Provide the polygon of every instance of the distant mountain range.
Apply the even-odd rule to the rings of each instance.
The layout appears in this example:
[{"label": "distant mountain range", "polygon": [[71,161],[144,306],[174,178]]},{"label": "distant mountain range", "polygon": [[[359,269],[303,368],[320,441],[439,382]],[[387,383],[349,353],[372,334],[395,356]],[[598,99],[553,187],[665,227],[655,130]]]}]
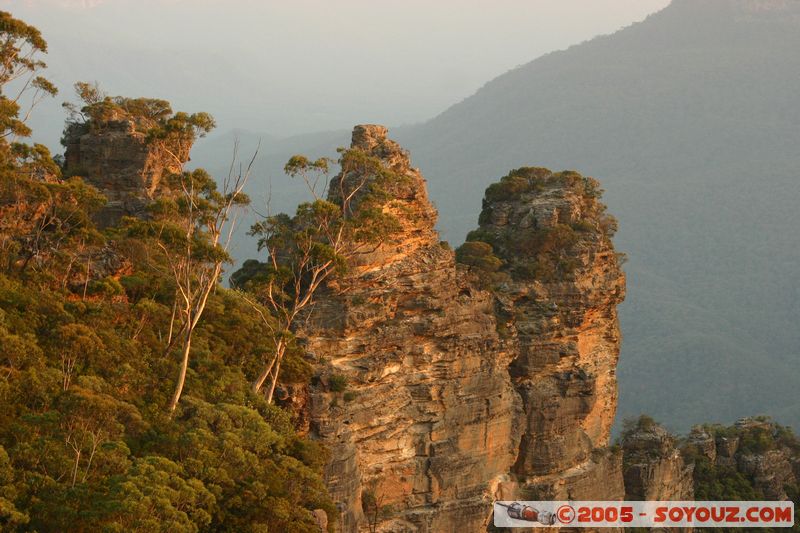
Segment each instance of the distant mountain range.
[{"label": "distant mountain range", "polygon": [[[426,123],[391,130],[389,134],[411,150],[412,159],[428,179],[431,196],[439,208],[442,236],[456,246],[475,225],[484,188],[516,166],[531,165],[574,170],[597,177],[605,187],[607,204],[621,223],[615,246],[628,254],[628,300],[621,310],[624,341],[619,369],[621,418],[645,412],[675,429],[710,420],[729,422],[740,416],[764,413],[800,429],[800,112],[800,2],[793,0],[675,0],[669,7],[621,31],[543,57],[496,78],[473,95]],[[290,154],[331,155],[335,146],[348,144],[349,124],[341,131],[265,142],[258,170],[273,177],[273,208],[288,210],[302,195],[278,175],[280,165]],[[195,150],[195,163],[214,169],[229,159],[232,138],[223,136],[206,142]],[[256,135],[241,133],[243,154],[252,149]],[[257,200],[264,197],[264,182],[252,183]],[[244,245],[236,251],[242,257],[255,253]]]}]

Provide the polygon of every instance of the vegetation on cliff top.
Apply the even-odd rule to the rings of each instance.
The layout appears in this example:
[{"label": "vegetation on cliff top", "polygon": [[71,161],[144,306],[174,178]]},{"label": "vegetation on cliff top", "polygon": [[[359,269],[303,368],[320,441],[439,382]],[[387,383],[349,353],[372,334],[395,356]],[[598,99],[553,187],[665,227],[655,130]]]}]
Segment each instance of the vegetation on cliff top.
[{"label": "vegetation on cliff top", "polygon": [[[768,499],[756,481],[755,474],[743,471],[737,460],[728,462],[712,461],[692,447],[683,447],[684,457],[695,464],[694,476],[695,496],[697,500],[761,500]],[[789,427],[778,425],[767,417],[758,417],[745,424],[726,426],[718,424],[706,424],[701,427],[715,442],[721,440],[735,443],[736,457],[747,456],[763,456],[769,452],[784,452],[795,462],[800,460],[800,440]],[[797,507],[800,503],[800,478],[791,483],[786,483],[782,488]],[[793,530],[800,530],[800,521]]]},{"label": "vegetation on cliff top", "polygon": [[[742,419],[734,425],[706,424],[694,428],[701,437],[709,441],[701,446],[693,439],[693,435],[682,437],[670,434],[650,416],[642,415],[635,419],[626,419],[616,445],[624,447],[624,467],[637,462],[666,458],[679,449],[685,461],[693,466],[693,479],[694,499],[701,501],[769,500],[771,495],[765,493],[762,476],[788,474],[788,480],[777,490],[783,490],[796,507],[800,504],[800,477],[795,466],[800,460],[800,437],[796,436],[790,428],[776,423],[766,416]],[[765,465],[766,471],[760,472],[744,467],[748,458],[754,458]],[[771,464],[768,455],[771,451],[789,459],[785,464],[780,458]],[[657,438],[647,439],[631,438],[643,434],[650,434]],[[800,517],[797,517],[792,531],[800,531]],[[714,450],[714,455],[709,456],[707,446]],[[717,529],[716,531],[736,531],[736,529]],[[788,466],[788,472],[778,471]]]},{"label": "vegetation on cliff top", "polygon": [[69,114],[64,133],[64,145],[71,138],[91,131],[96,132],[104,131],[112,122],[129,122],[138,131],[147,134],[151,140],[169,140],[177,153],[187,151],[197,136],[205,135],[215,127],[214,119],[210,114],[203,112],[196,113],[174,112],[169,102],[163,99],[145,98],[133,98],[121,96],[111,96],[102,91],[98,85],[85,82],[76,82],[74,87],[81,104],[66,102],[62,105]]},{"label": "vegetation on cliff top", "polygon": [[[600,202],[602,192],[597,181],[573,171],[554,173],[547,169],[535,167],[523,167],[514,170],[486,189],[483,209],[479,218],[480,227],[468,234],[466,243],[457,250],[457,261],[473,268],[489,286],[504,281],[509,274],[524,279],[537,279],[545,282],[569,277],[578,265],[575,252],[580,244],[598,238],[609,242],[617,228],[616,220],[606,212],[605,205]],[[493,222],[496,212],[516,203],[522,203],[531,198],[545,195],[554,190],[560,195],[573,195],[580,199],[581,219],[569,221],[559,219],[553,224],[540,227],[535,224],[521,227],[518,220],[509,220],[507,227],[496,227]]]}]

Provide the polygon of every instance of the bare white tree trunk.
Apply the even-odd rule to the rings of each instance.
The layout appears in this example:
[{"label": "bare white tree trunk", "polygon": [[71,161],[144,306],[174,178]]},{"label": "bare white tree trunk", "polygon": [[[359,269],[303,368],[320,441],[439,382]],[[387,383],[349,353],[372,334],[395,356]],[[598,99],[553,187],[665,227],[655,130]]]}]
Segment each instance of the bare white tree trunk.
[{"label": "bare white tree trunk", "polygon": [[274,370],[274,374],[267,397],[267,402],[272,403],[274,393],[278,380],[280,369],[281,363],[281,359],[278,359]]},{"label": "bare white tree trunk", "polygon": [[191,350],[192,330],[193,329],[189,324],[186,331],[184,344],[182,352],[182,357],[180,369],[176,387],[169,406],[170,413],[174,412],[180,399],[185,384],[186,374],[188,369],[190,350]]},{"label": "bare white tree trunk", "polygon": [[253,384],[252,389],[254,393],[259,393],[265,382],[270,375],[274,367],[282,358],[285,352],[286,347],[285,343],[281,338],[278,342],[275,355],[271,360],[269,364],[266,364],[262,372]]}]

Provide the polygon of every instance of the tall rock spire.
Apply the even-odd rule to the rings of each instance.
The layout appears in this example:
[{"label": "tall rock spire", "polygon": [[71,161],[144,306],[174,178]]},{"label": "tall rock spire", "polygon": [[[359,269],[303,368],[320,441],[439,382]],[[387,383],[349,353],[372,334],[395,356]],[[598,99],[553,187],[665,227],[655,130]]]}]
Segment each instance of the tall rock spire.
[{"label": "tall rock spire", "polygon": [[[344,531],[363,531],[377,521],[386,531],[478,531],[487,528],[494,498],[518,498],[536,490],[556,496],[610,499],[623,497],[620,455],[605,450],[616,403],[615,365],[620,341],[615,308],[624,293],[624,280],[608,236],[612,219],[606,216],[589,183],[581,177],[551,179],[521,195],[487,201],[480,229],[488,240],[495,238],[501,267],[489,283],[478,269],[455,262],[455,255],[435,231],[436,212],[427,197],[425,182],[405,151],[387,137],[386,127],[356,126],[351,147],[380,159],[381,168],[405,177],[390,189],[383,208],[395,214],[403,227],[398,234],[358,260],[349,278],[337,281],[339,290],[320,300],[309,327],[299,333],[316,364],[316,375],[302,402],[309,432],[332,451],[325,475],[332,497],[338,502]],[[562,225],[579,234],[564,248],[545,246],[555,266],[539,255],[542,236],[533,232]],[[341,173],[331,182],[331,195],[343,185],[366,178],[355,171]],[[527,251],[512,247],[514,239],[535,247]]]}]

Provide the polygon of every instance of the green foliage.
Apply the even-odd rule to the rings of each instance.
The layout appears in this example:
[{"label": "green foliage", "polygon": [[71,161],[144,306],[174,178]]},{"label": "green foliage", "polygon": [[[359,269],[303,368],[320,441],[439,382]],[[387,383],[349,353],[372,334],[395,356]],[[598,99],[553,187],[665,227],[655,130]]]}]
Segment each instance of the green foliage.
[{"label": "green foliage", "polygon": [[543,168],[525,167],[511,171],[508,175],[503,177],[500,182],[490,185],[487,189],[485,195],[486,199],[491,202],[500,201],[505,201],[517,199],[522,194],[542,191],[552,173],[547,169]]},{"label": "green foliage", "polygon": [[285,172],[292,178],[300,177],[305,183],[311,198],[298,206],[293,217],[283,213],[265,217],[251,226],[250,235],[257,237],[259,251],[265,253],[266,261],[248,260],[231,278],[232,287],[247,292],[245,296],[268,327],[274,331],[275,347],[265,358],[262,371],[253,383],[253,390],[257,392],[267,383],[267,400],[271,402],[278,380],[285,374],[284,359],[293,341],[297,319],[310,317],[317,290],[347,273],[352,259],[358,254],[372,250],[391,238],[401,227],[398,218],[391,212],[392,198],[408,195],[409,178],[392,171],[378,158],[358,149],[340,150],[340,174],[333,180],[326,200],[318,192],[319,181],[327,178],[330,162],[324,158],[313,161],[302,155],[293,156],[285,166]]},{"label": "green foliage", "polygon": [[[160,248],[164,254],[170,257],[174,267],[178,256],[182,256],[180,260],[190,262],[189,268],[197,272],[201,271],[201,265],[231,261],[227,251],[219,240],[221,227],[219,225],[222,209],[230,202],[239,205],[249,204],[249,199],[243,192],[233,196],[224,194],[218,190],[215,180],[203,169],[169,175],[170,188],[176,191],[185,191],[185,194],[159,198],[148,208],[152,216],[148,219],[138,219],[130,218],[125,221],[129,237],[150,240],[153,247]],[[186,258],[184,251],[191,249],[190,255]]]},{"label": "green foliage", "polygon": [[102,246],[104,239],[94,226],[90,217],[105,203],[104,197],[77,177],[62,179],[58,168],[53,161],[47,149],[40,145],[32,147],[15,143],[4,159],[5,164],[0,166],[0,270],[59,280],[66,286],[85,261],[78,259],[92,249]]},{"label": "green foliage", "polygon": [[[229,228],[225,237],[226,224],[233,224],[234,211],[249,203],[249,198],[241,192],[244,182],[238,180],[230,190],[219,191],[215,181],[202,169],[173,174],[168,178],[176,195],[165,195],[149,205],[151,216],[145,219],[129,218],[124,220],[127,238],[140,241],[143,248],[149,246],[158,251],[156,260],[150,259],[150,267],[154,273],[166,273],[174,285],[173,306],[179,318],[181,364],[174,394],[169,404],[170,411],[174,411],[184,389],[192,347],[194,332],[203,316],[211,293],[217,285],[224,263],[229,262],[228,247],[233,227]],[[167,355],[175,343],[171,333],[165,347]]]},{"label": "green foliage", "polygon": [[[606,213],[606,207],[599,200],[603,193],[596,180],[573,171],[554,173],[544,168],[524,167],[514,170],[486,189],[484,207],[479,218],[480,228],[467,234],[467,242],[459,250],[459,261],[483,272],[496,272],[495,266],[500,262],[499,270],[520,278],[553,281],[569,277],[579,265],[576,255],[577,246],[599,240],[607,241],[615,234],[617,227],[616,219]],[[493,226],[498,205],[506,202],[525,201],[524,195],[536,196],[545,194],[573,194],[579,204],[582,217],[569,223],[562,221],[541,227],[534,224],[523,227],[517,225],[515,221],[509,221],[509,226],[500,228]],[[486,244],[491,246],[492,255],[485,248]],[[471,245],[477,242],[481,245]]]},{"label": "green foliage", "polygon": [[771,431],[764,428],[753,428],[740,433],[739,450],[743,453],[761,454],[766,452],[775,448],[777,444]]},{"label": "green foliage", "polygon": [[329,390],[333,392],[342,392],[346,390],[348,383],[347,376],[340,374],[335,374],[330,376],[328,380],[329,386]]},{"label": "green foliage", "polygon": [[[696,500],[765,500],[765,494],[760,490],[758,480],[737,468],[738,462],[737,458],[742,455],[759,455],[777,449],[787,450],[795,461],[800,450],[800,441],[790,428],[774,423],[769,417],[757,417],[748,423],[726,426],[715,424],[707,424],[702,426],[705,432],[717,441],[723,438],[739,441],[735,457],[727,461],[711,461],[695,447],[689,446],[683,448],[684,459],[694,465],[693,475],[695,495]],[[796,480],[783,487],[789,498],[797,504],[800,494],[800,481]],[[800,521],[796,520],[792,531],[800,531]]]},{"label": "green foliage", "polygon": [[[33,92],[30,98],[32,108],[45,96],[53,96],[58,93],[56,87],[44,77],[36,75],[47,66],[38,56],[47,52],[47,44],[38,29],[15,18],[8,12],[0,11],[0,39],[3,43],[0,47],[0,150],[6,151],[8,147],[6,136],[28,137],[32,131],[25,123],[30,110],[23,112],[20,106],[21,94]],[[9,97],[9,85],[15,82],[22,85],[21,89],[17,88],[15,96]]]},{"label": "green foliage", "polygon": [[731,465],[718,465],[711,462],[707,457],[700,456],[695,459],[694,478],[695,498],[699,500],[756,500],[763,499],[763,495],[753,487],[753,482]]},{"label": "green foliage", "polygon": [[602,194],[597,181],[589,177],[585,177],[574,171],[566,171],[558,173],[553,173],[549,169],[537,167],[522,167],[511,171],[508,175],[502,177],[500,181],[489,186],[486,190],[485,196],[487,201],[491,202],[515,200],[524,194],[539,193],[550,187],[556,186],[576,189],[588,197],[599,198]]},{"label": "green foliage", "polygon": [[356,392],[352,391],[346,391],[343,395],[343,400],[347,403],[355,400],[358,396]]},{"label": "green foliage", "polygon": [[[130,220],[101,232],[92,222],[92,215],[104,202],[103,196],[76,177],[65,178],[45,147],[6,142],[3,134],[25,135],[28,131],[0,89],[0,178],[0,530],[56,532],[68,531],[317,531],[311,510],[324,508],[333,522],[337,516],[320,477],[326,451],[295,433],[288,414],[251,392],[249,382],[273,344],[276,332],[253,314],[251,305],[237,293],[219,287],[220,265],[228,256],[220,241],[225,217],[219,207],[247,203],[242,192],[220,193],[213,179],[202,170],[171,175],[172,189],[186,193],[158,199],[146,220]],[[84,116],[98,128],[107,120],[132,119],[148,133],[148,141],[181,159],[188,143],[214,126],[209,115],[174,113],[163,100],[110,98],[91,85],[79,84]],[[175,295],[204,277],[210,282],[203,320],[196,323],[188,372],[190,394],[171,418],[164,413],[180,362],[170,355],[169,338],[178,337],[182,324],[175,310]],[[0,88],[15,74],[29,74],[43,66],[34,56],[47,47],[35,29],[0,12],[0,31],[6,43],[0,49]],[[295,343],[290,341],[281,376],[286,381],[308,381],[311,370]],[[88,266],[100,256],[113,258],[98,269]],[[44,81],[31,82],[40,92],[49,90]]]},{"label": "green foliage", "polygon": [[230,286],[237,289],[244,289],[251,280],[258,279],[263,276],[266,277],[268,274],[268,268],[266,264],[261,262],[256,259],[248,259],[243,262],[241,267],[230,275]]},{"label": "green foliage", "polygon": [[465,242],[456,251],[456,262],[469,266],[473,271],[477,273],[479,279],[487,288],[504,281],[508,279],[508,275],[502,272],[498,272],[503,265],[503,261],[495,255],[491,244],[477,240]]},{"label": "green foliage", "polygon": [[314,199],[300,204],[292,217],[283,213],[267,217],[253,225],[250,233],[258,238],[259,250],[268,252],[270,261],[260,264],[251,260],[245,262],[242,268],[232,276],[233,286],[244,288],[248,282],[263,285],[273,281],[285,291],[284,300],[298,296],[292,282],[298,277],[304,278],[321,268],[340,274],[345,272],[348,258],[364,246],[373,246],[388,238],[399,229],[399,223],[394,216],[384,212],[383,205],[388,199],[391,191],[407,184],[407,179],[385,168],[379,159],[357,149],[343,151],[339,163],[343,170],[333,185],[327,199],[318,198],[316,183],[329,171],[329,161],[325,158],[312,161],[301,155],[293,156],[285,166],[286,173],[292,177],[303,177]]},{"label": "green foliage", "polygon": [[[170,310],[165,300],[143,298],[134,304],[108,299],[70,302],[65,293],[28,286],[19,280],[0,275],[0,369],[6,378],[0,384],[0,441],[9,458],[6,469],[0,452],[0,513],[22,525],[30,516],[30,526],[40,531],[62,531],[82,527],[88,530],[130,531],[135,517],[150,520],[136,525],[155,532],[166,523],[181,531],[216,530],[242,531],[245,524],[261,524],[279,530],[312,531],[310,509],[324,508],[335,518],[319,474],[325,454],[313,444],[297,437],[286,414],[250,394],[247,373],[257,369],[259,352],[268,349],[269,331],[253,318],[250,307],[233,292],[219,289],[209,302],[207,320],[196,333],[197,352],[191,370],[191,395],[172,421],[163,416],[163,407],[169,395],[176,362],[162,359],[160,338],[168,331]],[[289,517],[299,519],[299,525],[289,526]]]},{"label": "green foliage", "polygon": [[[199,479],[222,505],[214,512],[212,530],[235,531],[269,529],[284,531],[305,531],[314,527],[314,520],[307,508],[324,508],[332,515],[335,510],[330,504],[323,484],[315,471],[295,456],[298,449],[295,438],[278,431],[257,411],[247,407],[230,404],[212,404],[189,398],[177,422],[181,431],[170,447],[174,447],[174,453],[182,458],[182,465],[188,474]],[[296,506],[296,512],[286,515],[285,510]],[[268,411],[278,409],[272,406],[263,406]]]},{"label": "green foliage", "polygon": [[[251,230],[252,235],[258,236],[259,250],[271,250],[277,265],[265,266],[259,271],[270,280],[275,280],[286,292],[284,299],[290,299],[298,296],[293,284],[297,274],[303,276],[324,265],[330,265],[331,270],[343,272],[346,267],[346,261],[333,239],[348,226],[339,207],[325,199],[299,204],[295,216],[291,218],[284,214],[272,216],[254,224]],[[251,281],[257,278],[251,277]]]},{"label": "green foliage", "polygon": [[581,232],[590,233],[596,231],[594,224],[587,220],[583,219],[576,222],[571,225],[572,229],[576,231]]},{"label": "green foliage", "polygon": [[17,491],[14,485],[14,472],[9,457],[4,448],[0,445],[0,523],[9,528],[14,528],[29,523],[29,515],[19,510],[14,503],[17,497]]},{"label": "green foliage", "polygon": [[[547,281],[559,279],[572,273],[578,264],[572,253],[573,248],[580,240],[580,236],[567,224],[556,224],[555,226],[542,228],[522,228],[512,233],[495,233],[482,229],[471,232],[467,237],[467,243],[482,242],[503,251],[503,256],[512,258],[507,268],[515,275],[527,279],[536,279]],[[461,255],[470,261],[476,261],[475,250],[470,249]],[[495,262],[489,256],[489,266]]]},{"label": "green foliage", "polygon": [[75,104],[69,103],[62,104],[71,115],[67,125],[83,124],[96,131],[104,129],[109,122],[129,119],[134,121],[144,131],[158,123],[165,123],[173,114],[170,104],[166,100],[145,98],[131,98],[119,96],[112,97],[103,92],[98,85],[85,82],[77,82],[74,86],[75,92],[82,104],[80,108]]},{"label": "green foliage", "polygon": [[134,460],[129,470],[122,475],[114,476],[108,480],[106,491],[96,506],[100,508],[95,523],[107,531],[119,532],[128,531],[163,531],[194,532],[211,526],[212,518],[209,511],[213,510],[217,503],[213,495],[199,479],[189,477],[179,464],[159,456],[148,456]]},{"label": "green foliage", "polygon": [[479,270],[490,273],[499,270],[502,265],[502,261],[493,254],[493,250],[491,245],[487,243],[479,241],[468,241],[460,246],[456,251],[456,260],[460,263],[474,267]]},{"label": "green foliage", "polygon": [[170,139],[174,142],[181,140],[193,140],[210,132],[216,126],[213,118],[207,113],[198,113],[190,114],[183,112],[174,113],[169,102],[161,99],[145,98],[132,98],[121,96],[109,96],[100,89],[98,85],[85,82],[78,82],[73,86],[81,104],[63,103],[70,115],[70,119],[67,123],[67,132],[71,129],[82,131],[103,131],[110,122],[129,120],[133,122],[138,130],[147,133],[149,141]]},{"label": "green foliage", "polygon": [[289,160],[284,167],[284,172],[291,177],[303,176],[307,171],[314,171],[326,174],[329,170],[330,161],[326,158],[320,158],[312,162],[306,156],[300,155],[294,155]]}]

